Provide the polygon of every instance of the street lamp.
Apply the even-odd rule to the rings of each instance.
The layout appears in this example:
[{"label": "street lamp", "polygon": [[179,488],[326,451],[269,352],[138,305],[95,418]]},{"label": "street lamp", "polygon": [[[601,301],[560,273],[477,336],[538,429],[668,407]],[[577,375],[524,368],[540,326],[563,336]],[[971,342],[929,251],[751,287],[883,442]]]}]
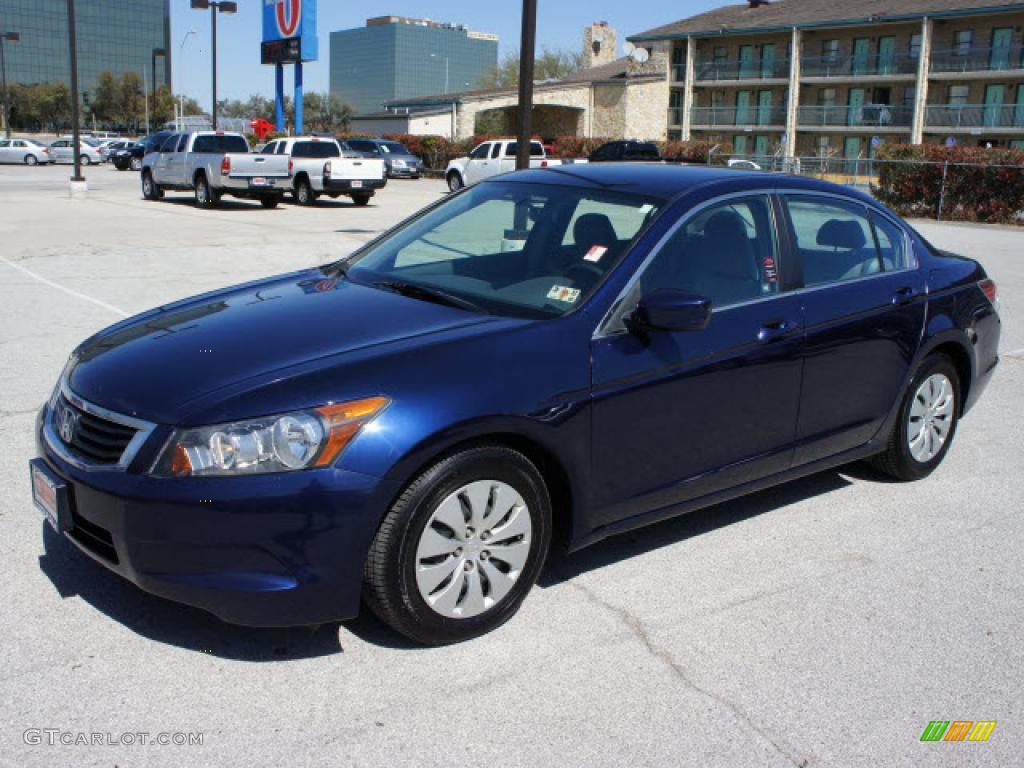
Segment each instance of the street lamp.
[{"label": "street lamp", "polygon": [[9,120],[9,101],[6,77],[6,68],[4,54],[4,41],[16,42],[20,40],[20,34],[15,32],[0,32],[0,74],[2,74],[3,102],[3,117],[7,139],[11,138],[11,132]]},{"label": "street lamp", "polygon": [[180,122],[177,128],[180,131],[184,129],[184,76],[184,61],[183,50],[190,36],[197,34],[197,30],[193,28],[185,34],[179,47],[179,54],[178,61],[182,62],[179,66],[179,73],[178,78],[180,95],[179,98],[179,108]]},{"label": "street lamp", "polygon": [[[444,59],[445,63],[445,79],[444,94],[447,95],[449,91],[449,57],[445,55]],[[428,55],[432,58],[438,58],[437,54],[432,53]]]},{"label": "street lamp", "polygon": [[217,130],[217,12],[233,14],[237,12],[237,2],[230,2],[226,0],[191,0],[191,8],[201,10],[211,10],[212,60],[212,129]]}]

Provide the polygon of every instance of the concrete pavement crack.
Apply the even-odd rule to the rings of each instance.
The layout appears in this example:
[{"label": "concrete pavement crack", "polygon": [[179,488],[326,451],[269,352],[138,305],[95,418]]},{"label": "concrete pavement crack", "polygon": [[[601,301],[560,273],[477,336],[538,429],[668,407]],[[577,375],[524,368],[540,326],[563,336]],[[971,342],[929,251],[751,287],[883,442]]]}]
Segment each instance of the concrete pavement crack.
[{"label": "concrete pavement crack", "polygon": [[668,650],[660,647],[655,643],[640,619],[626,609],[608,602],[602,598],[594,591],[570,578],[566,583],[583,594],[589,601],[615,616],[644,647],[647,653],[667,667],[678,681],[700,695],[711,700],[727,710],[738,720],[771,746],[777,753],[798,768],[805,768],[811,763],[808,758],[801,759],[791,754],[751,719],[749,715],[740,707],[720,694],[702,687],[690,678],[684,666],[677,662]]}]

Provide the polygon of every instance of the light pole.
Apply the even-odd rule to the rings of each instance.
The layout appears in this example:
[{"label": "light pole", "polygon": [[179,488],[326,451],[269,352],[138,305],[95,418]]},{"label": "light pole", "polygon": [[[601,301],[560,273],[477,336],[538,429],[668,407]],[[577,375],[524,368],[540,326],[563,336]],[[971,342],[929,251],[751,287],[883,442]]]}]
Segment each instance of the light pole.
[{"label": "light pole", "polygon": [[212,129],[217,130],[217,12],[233,14],[237,12],[237,2],[230,2],[226,0],[191,0],[191,8],[202,10],[210,9],[211,15],[212,59]]},{"label": "light pole", "polygon": [[20,34],[15,32],[0,32],[0,74],[2,74],[3,102],[3,117],[6,134],[6,138],[10,139],[11,135],[11,130],[9,120],[9,100],[6,76],[6,69],[4,51],[4,41],[16,42],[20,40]]},{"label": "light pole", "polygon": [[[445,79],[444,94],[447,95],[449,91],[449,63],[450,61],[448,56],[444,56],[445,66]],[[438,58],[438,55],[433,53],[429,55],[432,58]]]},{"label": "light pole", "polygon": [[76,186],[83,183],[85,179],[81,171],[81,157],[78,76],[76,19],[75,14],[75,0],[67,0],[70,68],[70,86],[72,121],[72,134],[74,169],[74,174],[71,178],[72,195]]},{"label": "light pole", "polygon": [[537,0],[523,0],[521,40],[520,55],[519,110],[517,156],[516,170],[528,169],[530,165],[532,128],[531,123],[533,99],[533,83],[535,59],[537,15]]},{"label": "light pole", "polygon": [[178,78],[180,93],[179,101],[180,105],[179,113],[180,117],[180,122],[177,127],[180,132],[184,127],[184,89],[183,84],[184,80],[183,75],[185,70],[183,52],[185,46],[190,36],[197,34],[197,30],[193,28],[185,34],[179,47],[179,55],[178,59],[181,64],[179,67],[179,73]]}]

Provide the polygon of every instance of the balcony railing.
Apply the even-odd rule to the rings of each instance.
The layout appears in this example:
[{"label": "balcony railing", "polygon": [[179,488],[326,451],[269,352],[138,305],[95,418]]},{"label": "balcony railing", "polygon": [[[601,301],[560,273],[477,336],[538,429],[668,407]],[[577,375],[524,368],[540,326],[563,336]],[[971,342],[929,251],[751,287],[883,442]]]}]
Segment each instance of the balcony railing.
[{"label": "balcony railing", "polygon": [[810,57],[801,58],[801,76],[806,77],[847,77],[905,75],[917,74],[919,58],[905,53],[880,54]]},{"label": "balcony railing", "polygon": [[762,106],[754,105],[747,107],[694,107],[690,116],[693,126],[709,127],[732,126],[756,126],[783,125],[785,121],[785,108],[781,106]]},{"label": "balcony railing", "polygon": [[683,122],[683,107],[671,107],[669,110],[669,125],[673,127],[681,126]]},{"label": "balcony railing", "polygon": [[686,64],[672,64],[672,82],[679,83],[685,82],[686,72]]},{"label": "balcony railing", "polygon": [[913,112],[912,108],[901,106],[868,104],[859,106],[803,106],[799,108],[798,121],[801,126],[811,126],[834,127],[842,126],[889,127],[908,127],[912,124]]},{"label": "balcony railing", "polygon": [[929,105],[926,109],[926,125],[930,127],[953,128],[1015,128],[1024,129],[1024,103],[1004,105]]},{"label": "balcony railing", "polygon": [[700,81],[722,81],[778,79],[788,78],[790,67],[789,60],[784,58],[755,58],[747,60],[723,60],[697,61],[695,80]]},{"label": "balcony railing", "polygon": [[956,73],[1011,70],[1024,68],[1024,46],[1005,46],[985,48],[964,48],[940,50],[932,50],[931,71],[935,73]]}]

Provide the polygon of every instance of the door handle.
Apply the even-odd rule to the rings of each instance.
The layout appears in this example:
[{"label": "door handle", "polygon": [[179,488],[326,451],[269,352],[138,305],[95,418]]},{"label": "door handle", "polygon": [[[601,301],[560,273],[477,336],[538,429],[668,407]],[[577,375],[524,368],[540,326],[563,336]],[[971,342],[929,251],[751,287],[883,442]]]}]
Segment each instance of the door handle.
[{"label": "door handle", "polygon": [[918,295],[918,291],[914,288],[909,286],[901,288],[895,292],[892,298],[892,305],[904,305],[913,301]]},{"label": "door handle", "polygon": [[758,333],[758,340],[763,343],[769,343],[784,338],[799,329],[800,325],[797,321],[782,319],[767,322],[763,324]]}]

